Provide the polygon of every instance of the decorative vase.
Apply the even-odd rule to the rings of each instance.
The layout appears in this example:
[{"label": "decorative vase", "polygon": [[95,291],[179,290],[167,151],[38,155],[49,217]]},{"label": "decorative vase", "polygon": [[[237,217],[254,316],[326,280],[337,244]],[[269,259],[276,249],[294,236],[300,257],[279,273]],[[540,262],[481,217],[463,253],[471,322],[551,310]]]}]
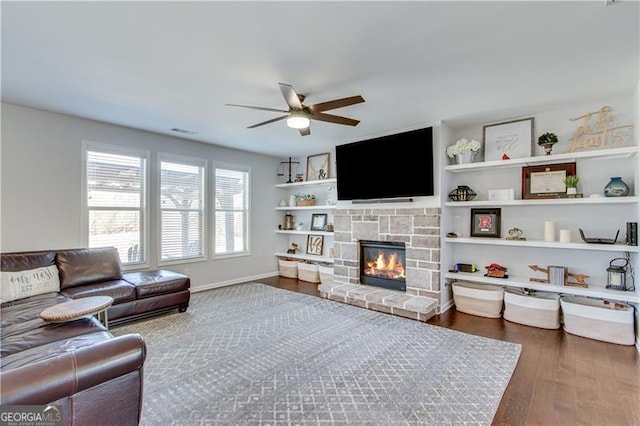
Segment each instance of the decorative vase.
[{"label": "decorative vase", "polygon": [[577,193],[577,188],[575,187],[567,187],[566,191],[567,195],[576,195]]},{"label": "decorative vase", "polygon": [[292,207],[296,206],[296,199],[295,195],[291,194],[289,198],[289,206]]},{"label": "decorative vase", "polygon": [[604,195],[607,197],[620,197],[627,196],[629,192],[629,188],[627,184],[623,181],[621,177],[611,177],[609,182],[604,188]]},{"label": "decorative vase", "polygon": [[551,155],[552,149],[554,144],[543,144],[544,149],[546,153],[546,155]]},{"label": "decorative vase", "polygon": [[470,152],[466,152],[459,154],[455,155],[457,165],[458,164],[468,164],[472,163],[476,153],[472,151],[468,151]]}]

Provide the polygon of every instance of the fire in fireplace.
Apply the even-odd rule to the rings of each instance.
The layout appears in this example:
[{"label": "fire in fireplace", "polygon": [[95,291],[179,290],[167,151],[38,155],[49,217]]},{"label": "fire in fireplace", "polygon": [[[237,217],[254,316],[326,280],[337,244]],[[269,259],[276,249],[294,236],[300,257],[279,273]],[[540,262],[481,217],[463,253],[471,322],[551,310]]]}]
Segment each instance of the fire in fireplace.
[{"label": "fire in fireplace", "polygon": [[365,285],[369,285],[384,288],[403,291],[406,291],[405,258],[405,244],[401,242],[394,242],[372,241],[360,240],[360,282]]}]

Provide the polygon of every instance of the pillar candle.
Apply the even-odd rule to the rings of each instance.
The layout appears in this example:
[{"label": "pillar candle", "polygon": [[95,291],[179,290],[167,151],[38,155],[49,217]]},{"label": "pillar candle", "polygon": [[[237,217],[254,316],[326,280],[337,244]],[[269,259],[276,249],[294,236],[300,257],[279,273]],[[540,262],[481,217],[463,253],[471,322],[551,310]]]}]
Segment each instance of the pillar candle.
[{"label": "pillar candle", "polygon": [[555,240],[555,225],[553,221],[545,221],[544,236],[544,240],[548,242],[556,241]]},{"label": "pillar candle", "polygon": [[571,241],[570,234],[570,230],[568,229],[561,229],[560,232],[560,242],[567,243],[568,243]]}]

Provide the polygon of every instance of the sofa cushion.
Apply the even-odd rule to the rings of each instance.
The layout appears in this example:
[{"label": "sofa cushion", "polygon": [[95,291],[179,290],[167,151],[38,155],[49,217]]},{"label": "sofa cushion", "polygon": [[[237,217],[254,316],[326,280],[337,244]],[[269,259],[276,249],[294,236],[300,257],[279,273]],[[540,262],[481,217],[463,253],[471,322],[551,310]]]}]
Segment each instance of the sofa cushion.
[{"label": "sofa cushion", "polygon": [[40,313],[45,309],[55,305],[72,300],[59,293],[47,293],[45,294],[31,297],[2,304],[0,312],[1,320],[1,325],[3,332],[7,327],[24,322],[34,320],[40,318]]},{"label": "sofa cushion", "polygon": [[56,292],[60,291],[60,283],[58,269],[55,265],[50,265],[22,271],[2,271],[0,274],[0,302],[3,303],[47,293]]},{"label": "sofa cushion", "polygon": [[104,248],[97,248],[62,250],[57,252],[56,257],[56,262],[60,271],[61,289],[108,281],[118,280],[122,278],[122,272],[120,259],[117,249],[113,247],[106,247]]},{"label": "sofa cushion", "polygon": [[137,298],[144,298],[151,297],[162,294],[177,293],[189,289],[190,285],[190,279],[185,275],[165,270],[155,270],[151,271],[133,272],[124,275],[123,279],[131,283],[135,286]]},{"label": "sofa cushion", "polygon": [[26,252],[4,253],[0,256],[0,270],[9,272],[26,270],[55,265],[55,251],[35,251],[33,252]]},{"label": "sofa cushion", "polygon": [[61,290],[62,294],[68,297],[75,299],[93,296],[109,296],[113,298],[115,304],[131,301],[135,299],[135,287],[127,281],[121,280],[117,280],[113,281],[108,281],[68,288]]}]

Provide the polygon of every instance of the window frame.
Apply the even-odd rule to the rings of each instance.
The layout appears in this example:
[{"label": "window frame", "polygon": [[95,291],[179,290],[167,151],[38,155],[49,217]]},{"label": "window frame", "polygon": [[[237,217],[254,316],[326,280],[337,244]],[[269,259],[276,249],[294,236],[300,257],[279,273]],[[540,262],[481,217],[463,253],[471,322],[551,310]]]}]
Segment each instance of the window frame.
[{"label": "window frame", "polygon": [[[212,226],[211,259],[219,259],[240,257],[247,256],[251,256],[251,197],[252,179],[251,166],[236,163],[218,162],[213,162],[212,182],[212,197],[211,201],[213,205],[212,210]],[[216,251],[216,233],[217,223],[216,218],[218,210],[216,206],[217,170],[220,169],[241,172],[247,174],[246,191],[245,197],[246,203],[243,213],[245,214],[244,226],[245,236],[245,250],[231,253],[224,253],[218,254]]]},{"label": "window frame", "polygon": [[[209,202],[208,191],[208,161],[204,159],[173,154],[162,152],[158,153],[157,168],[157,225],[158,245],[157,249],[158,265],[166,266],[169,265],[200,262],[208,260],[208,249],[209,245],[208,238],[208,206]],[[201,167],[204,173],[203,182],[203,190],[202,211],[203,215],[202,244],[202,256],[163,260],[162,257],[162,217],[163,209],[161,205],[162,199],[162,162],[168,162],[192,166]]]},{"label": "window frame", "polygon": [[122,270],[131,270],[144,269],[150,267],[150,202],[150,177],[151,155],[149,150],[130,147],[87,140],[81,140],[81,146],[82,157],[81,166],[81,190],[82,194],[81,211],[81,238],[85,247],[89,247],[89,226],[90,208],[88,204],[87,172],[88,152],[95,152],[125,156],[138,157],[144,159],[144,171],[142,175],[143,181],[143,193],[141,198],[142,204],[140,208],[140,216],[142,223],[139,230],[142,234],[140,241],[143,245],[142,258],[141,262],[131,263],[122,262]]}]

